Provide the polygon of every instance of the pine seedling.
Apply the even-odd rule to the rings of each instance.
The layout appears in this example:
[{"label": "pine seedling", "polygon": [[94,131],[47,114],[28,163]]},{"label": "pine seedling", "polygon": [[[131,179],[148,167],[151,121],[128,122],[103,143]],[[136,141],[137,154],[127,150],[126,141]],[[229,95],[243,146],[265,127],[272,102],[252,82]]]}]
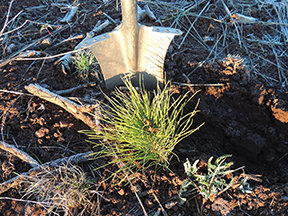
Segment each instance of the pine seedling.
[{"label": "pine seedling", "polygon": [[[172,157],[177,155],[173,152],[175,146],[186,137],[190,135],[201,127],[201,125],[193,129],[191,127],[193,120],[193,116],[198,112],[197,107],[199,100],[194,110],[187,114],[183,115],[185,105],[192,99],[194,95],[189,96],[190,92],[188,92],[181,97],[175,98],[169,87],[170,83],[166,83],[161,90],[160,86],[153,92],[147,92],[142,85],[138,91],[132,84],[131,79],[125,77],[123,80],[128,90],[127,94],[122,92],[116,88],[113,99],[105,95],[110,105],[102,105],[102,130],[98,131],[81,131],[89,136],[90,142],[92,142],[97,146],[104,147],[100,155],[97,152],[97,158],[102,157],[110,156],[114,159],[108,164],[115,163],[120,164],[120,168],[115,174],[124,170],[129,171],[143,171],[152,166],[159,166],[168,169],[169,163]],[[91,140],[103,140],[99,144]]]},{"label": "pine seedling", "polygon": [[75,73],[76,73],[84,80],[88,79],[89,74],[94,70],[96,70],[96,65],[97,67],[98,63],[94,55],[89,51],[81,51],[77,53],[76,54],[73,62],[74,64],[76,69]]}]

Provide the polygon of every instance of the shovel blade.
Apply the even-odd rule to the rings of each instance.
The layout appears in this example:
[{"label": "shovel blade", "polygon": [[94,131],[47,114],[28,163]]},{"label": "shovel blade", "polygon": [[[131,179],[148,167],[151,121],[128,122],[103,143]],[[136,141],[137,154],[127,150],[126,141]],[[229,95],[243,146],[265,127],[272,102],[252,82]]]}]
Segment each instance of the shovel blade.
[{"label": "shovel blade", "polygon": [[[167,50],[174,36],[182,34],[183,33],[179,30],[171,28],[155,27],[148,27],[143,25],[139,26],[137,39],[134,44],[128,44],[125,39],[126,35],[121,30],[121,28],[113,30],[112,32],[103,34],[90,39],[84,43],[84,48],[86,47],[90,49],[100,64],[107,89],[112,90],[117,86],[123,84],[122,77],[127,75],[131,76],[134,85],[139,86],[139,75],[142,75],[144,87],[147,89],[153,89],[157,88],[157,82],[163,82],[163,73],[164,61]],[[135,48],[135,52],[129,52]],[[132,57],[131,53],[135,53]]]},{"label": "shovel blade", "polygon": [[125,74],[129,72],[129,67],[127,62],[127,58],[124,55],[123,50],[123,46],[120,42],[120,38],[121,36],[120,31],[116,29],[112,32],[103,34],[92,38],[86,41],[86,42],[82,48],[89,48],[92,52],[96,58],[101,68],[102,72],[105,82],[106,88],[109,90],[113,90],[115,86],[123,84],[121,77]]},{"label": "shovel blade", "polygon": [[[157,88],[157,82],[164,83],[164,76],[163,72],[165,59],[168,48],[175,35],[179,35],[183,33],[179,30],[171,28],[157,27],[149,27],[142,25],[139,31],[138,48],[137,65],[137,69],[140,74],[144,74],[143,78],[144,85],[146,89],[153,89]],[[140,78],[136,78],[137,82]]]}]

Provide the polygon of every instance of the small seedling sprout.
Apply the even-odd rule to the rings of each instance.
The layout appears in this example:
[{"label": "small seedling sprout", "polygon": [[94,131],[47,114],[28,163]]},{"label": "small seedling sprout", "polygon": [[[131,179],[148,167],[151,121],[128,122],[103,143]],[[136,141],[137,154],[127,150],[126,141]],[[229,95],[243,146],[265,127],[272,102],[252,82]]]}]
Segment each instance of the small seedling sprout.
[{"label": "small seedling sprout", "polygon": [[99,64],[98,63],[95,57],[90,51],[86,50],[85,51],[81,51],[77,53],[76,54],[73,62],[75,66],[76,70],[75,73],[76,73],[84,80],[88,79],[89,74],[93,71],[98,79],[99,79],[98,74],[98,69],[95,67]]}]

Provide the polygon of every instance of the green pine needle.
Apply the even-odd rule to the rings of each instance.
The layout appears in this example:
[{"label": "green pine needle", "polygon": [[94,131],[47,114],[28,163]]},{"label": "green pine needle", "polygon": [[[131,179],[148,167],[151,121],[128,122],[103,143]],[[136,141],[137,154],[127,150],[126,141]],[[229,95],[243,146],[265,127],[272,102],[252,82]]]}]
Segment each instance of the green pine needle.
[{"label": "green pine needle", "polygon": [[199,111],[196,110],[198,103],[193,111],[183,116],[183,111],[185,106],[195,95],[190,96],[188,91],[184,96],[174,99],[173,93],[169,88],[170,82],[166,83],[162,90],[159,86],[153,93],[148,92],[141,86],[139,91],[133,86],[129,77],[122,80],[128,89],[128,93],[124,93],[117,89],[114,94],[115,98],[111,98],[105,95],[106,99],[109,101],[110,105],[102,106],[102,129],[99,131],[81,131],[88,135],[90,140],[104,140],[100,143],[95,143],[95,146],[100,146],[104,147],[100,155],[104,156],[111,156],[115,159],[110,163],[119,163],[123,167],[118,171],[137,171],[141,170],[143,171],[152,166],[161,166],[168,170],[169,163],[173,155],[176,156],[173,152],[175,146],[182,140],[200,128],[203,124],[193,129],[190,128],[193,122],[193,116]]}]

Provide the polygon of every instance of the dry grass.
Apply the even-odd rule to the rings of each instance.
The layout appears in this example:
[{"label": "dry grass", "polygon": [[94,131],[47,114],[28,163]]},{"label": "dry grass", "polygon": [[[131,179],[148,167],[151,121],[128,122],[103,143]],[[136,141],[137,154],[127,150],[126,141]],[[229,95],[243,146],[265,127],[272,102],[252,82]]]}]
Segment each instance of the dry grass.
[{"label": "dry grass", "polygon": [[22,198],[35,200],[40,203],[44,203],[50,214],[59,213],[63,212],[65,216],[66,215],[82,215],[88,207],[94,209],[96,213],[99,210],[97,204],[93,203],[90,201],[95,195],[102,196],[100,192],[94,189],[98,187],[95,182],[88,178],[82,169],[77,166],[72,165],[68,166],[59,166],[58,168],[50,170],[48,169],[34,176],[30,176],[26,178],[24,182],[28,186],[23,190],[24,194]]}]

